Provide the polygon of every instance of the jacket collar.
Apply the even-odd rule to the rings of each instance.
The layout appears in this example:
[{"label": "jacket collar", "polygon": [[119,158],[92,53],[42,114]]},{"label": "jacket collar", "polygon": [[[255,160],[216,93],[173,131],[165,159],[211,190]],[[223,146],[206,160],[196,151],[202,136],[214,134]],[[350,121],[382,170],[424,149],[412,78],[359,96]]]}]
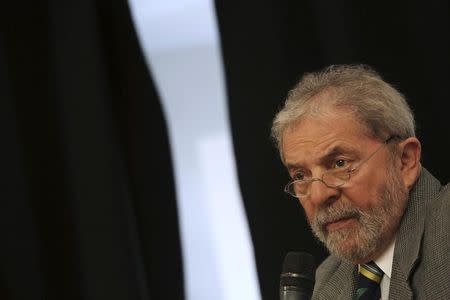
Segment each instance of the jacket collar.
[{"label": "jacket collar", "polygon": [[412,290],[408,283],[414,267],[420,257],[420,252],[425,222],[426,209],[429,203],[437,194],[441,187],[440,182],[435,178],[423,167],[421,173],[409,196],[408,203],[406,208],[397,233],[396,246],[395,245],[390,291],[390,299],[393,294],[396,298],[407,299],[412,299]]}]

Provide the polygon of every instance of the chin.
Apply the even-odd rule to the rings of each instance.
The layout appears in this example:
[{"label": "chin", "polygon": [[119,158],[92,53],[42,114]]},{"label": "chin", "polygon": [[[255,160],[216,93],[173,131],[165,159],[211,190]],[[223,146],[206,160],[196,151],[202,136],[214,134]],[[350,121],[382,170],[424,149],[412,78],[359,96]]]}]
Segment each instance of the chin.
[{"label": "chin", "polygon": [[344,260],[349,261],[353,263],[357,263],[366,262],[376,250],[377,242],[375,242],[379,239],[366,240],[358,234],[360,232],[353,230],[345,230],[345,232],[336,232],[327,235],[325,246],[329,249],[330,253]]},{"label": "chin", "polygon": [[356,264],[364,262],[367,262],[369,257],[371,257],[371,253],[367,253],[356,247],[341,247],[343,248],[330,250],[330,251],[333,255],[342,259],[350,262]]}]

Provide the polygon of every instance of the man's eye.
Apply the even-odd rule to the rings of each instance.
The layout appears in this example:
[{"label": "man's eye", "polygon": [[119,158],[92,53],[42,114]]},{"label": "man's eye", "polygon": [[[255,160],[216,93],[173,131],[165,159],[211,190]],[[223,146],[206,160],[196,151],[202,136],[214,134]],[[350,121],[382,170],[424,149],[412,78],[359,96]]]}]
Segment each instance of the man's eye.
[{"label": "man's eye", "polygon": [[304,180],[305,177],[303,173],[296,173],[293,177],[294,180]]},{"label": "man's eye", "polygon": [[341,159],[337,160],[336,160],[334,164],[334,168],[343,168],[347,167],[348,163],[348,161]]}]

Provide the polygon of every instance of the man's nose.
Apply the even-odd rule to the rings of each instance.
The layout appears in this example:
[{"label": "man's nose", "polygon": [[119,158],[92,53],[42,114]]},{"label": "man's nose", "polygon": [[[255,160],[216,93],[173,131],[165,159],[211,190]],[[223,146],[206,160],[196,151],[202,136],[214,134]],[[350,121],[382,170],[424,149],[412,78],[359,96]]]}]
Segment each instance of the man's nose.
[{"label": "man's nose", "polygon": [[325,184],[322,180],[319,179],[312,182],[311,182],[309,194],[309,201],[313,204],[317,206],[320,206],[326,203],[329,203],[334,201],[338,198],[339,192],[340,191],[336,188],[330,187]]}]

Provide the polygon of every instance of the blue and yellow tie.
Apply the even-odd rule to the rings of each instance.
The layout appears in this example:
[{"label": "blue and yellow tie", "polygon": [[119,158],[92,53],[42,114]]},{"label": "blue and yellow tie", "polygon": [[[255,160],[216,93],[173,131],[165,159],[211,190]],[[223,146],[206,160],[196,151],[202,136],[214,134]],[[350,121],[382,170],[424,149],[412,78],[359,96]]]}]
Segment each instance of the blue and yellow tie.
[{"label": "blue and yellow tie", "polygon": [[379,300],[381,297],[380,283],[383,276],[383,272],[374,262],[370,262],[366,264],[361,264],[359,269],[358,286],[356,294],[356,300]]}]

